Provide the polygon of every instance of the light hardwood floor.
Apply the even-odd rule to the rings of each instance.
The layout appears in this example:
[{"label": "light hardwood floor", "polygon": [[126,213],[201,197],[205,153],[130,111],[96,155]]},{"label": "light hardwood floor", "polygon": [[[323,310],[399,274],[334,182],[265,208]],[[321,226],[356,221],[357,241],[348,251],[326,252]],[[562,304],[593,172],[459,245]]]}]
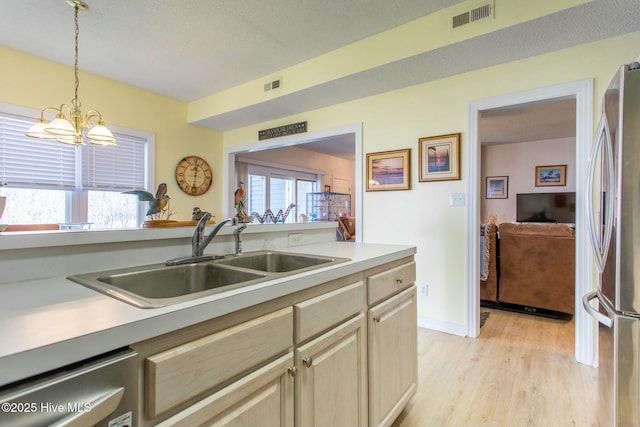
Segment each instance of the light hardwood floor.
[{"label": "light hardwood floor", "polygon": [[597,369],[577,363],[574,356],[574,321],[556,320],[512,312],[481,308],[490,313],[477,339],[465,338],[430,330],[419,328],[418,339],[419,386],[416,394],[395,422],[394,427],[490,426],[495,427],[542,426],[547,427],[596,426]]}]

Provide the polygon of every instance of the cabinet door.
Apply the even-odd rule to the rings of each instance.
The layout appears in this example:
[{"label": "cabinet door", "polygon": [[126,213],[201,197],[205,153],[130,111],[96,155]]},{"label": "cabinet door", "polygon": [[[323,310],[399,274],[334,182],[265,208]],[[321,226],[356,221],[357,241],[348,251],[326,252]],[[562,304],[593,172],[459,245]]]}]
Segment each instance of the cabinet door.
[{"label": "cabinet door", "polygon": [[290,370],[294,370],[293,365],[293,353],[290,353],[235,382],[159,424],[159,426],[222,426],[245,427],[263,426],[276,427],[293,427],[294,409],[294,378]]},{"label": "cabinet door", "polygon": [[371,308],[368,315],[369,377],[369,426],[390,426],[416,391],[417,385],[417,310],[415,285],[412,287]]},{"label": "cabinet door", "polygon": [[365,327],[364,313],[358,316],[340,325],[305,345],[297,349],[295,357],[297,370],[296,383],[296,426],[312,427],[317,426],[367,426],[366,364]]}]

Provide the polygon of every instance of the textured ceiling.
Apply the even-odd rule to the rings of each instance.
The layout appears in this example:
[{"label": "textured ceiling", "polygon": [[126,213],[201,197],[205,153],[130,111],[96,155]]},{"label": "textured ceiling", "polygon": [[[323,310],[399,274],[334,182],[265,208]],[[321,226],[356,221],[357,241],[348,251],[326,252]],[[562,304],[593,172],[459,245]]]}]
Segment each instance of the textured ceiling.
[{"label": "textured ceiling", "polygon": [[[457,0],[183,0],[87,0],[90,10],[80,14],[80,69],[184,101],[195,100],[261,77],[269,76],[282,69],[461,2]],[[563,11],[375,68],[248,107],[202,120],[196,124],[222,130],[232,129],[433,80],[640,30],[640,0],[594,0]],[[73,13],[64,0],[0,0],[0,45],[73,66]],[[501,124],[502,136],[486,136],[486,141],[515,141],[516,136],[506,134],[507,125]],[[546,134],[531,135],[531,140],[550,139],[548,130],[563,128],[558,126],[534,126]],[[504,120],[515,117],[513,113],[501,111]]]},{"label": "textured ceiling", "polygon": [[576,99],[556,99],[546,101],[512,106],[482,111],[479,123],[479,139],[482,145],[489,145],[537,141],[576,137]]},{"label": "textured ceiling", "polygon": [[[461,1],[459,0],[181,0],[85,0],[89,7],[88,11],[80,13],[80,68],[87,71],[184,101],[192,101],[267,75],[367,37],[406,23]],[[73,66],[73,11],[64,0],[0,0],[0,45]]]}]

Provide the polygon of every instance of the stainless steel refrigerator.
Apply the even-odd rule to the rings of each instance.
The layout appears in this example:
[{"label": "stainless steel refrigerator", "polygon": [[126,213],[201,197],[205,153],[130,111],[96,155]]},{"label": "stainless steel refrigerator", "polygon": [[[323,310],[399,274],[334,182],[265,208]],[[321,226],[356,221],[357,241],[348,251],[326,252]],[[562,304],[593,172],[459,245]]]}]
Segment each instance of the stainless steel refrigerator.
[{"label": "stainless steel refrigerator", "polygon": [[[599,272],[598,290],[583,296],[583,307],[599,322],[598,345],[599,421],[601,426],[640,426],[640,380],[639,376],[640,364],[640,63],[636,62],[621,67],[614,77],[604,95],[602,114],[592,149],[588,174],[587,202],[588,222],[593,252]],[[597,306],[589,304],[597,299]]]}]

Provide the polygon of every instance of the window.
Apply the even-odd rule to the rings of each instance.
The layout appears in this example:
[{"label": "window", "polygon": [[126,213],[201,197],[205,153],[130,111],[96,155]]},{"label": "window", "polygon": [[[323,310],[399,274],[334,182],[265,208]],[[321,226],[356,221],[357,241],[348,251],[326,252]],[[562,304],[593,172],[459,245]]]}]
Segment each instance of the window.
[{"label": "window", "polygon": [[296,182],[297,195],[297,199],[296,206],[298,207],[297,212],[297,217],[298,219],[302,213],[309,218],[309,214],[307,211],[307,193],[311,193],[316,192],[317,185],[315,181],[310,181],[301,179],[297,179]]},{"label": "window", "polygon": [[246,189],[247,208],[250,215],[254,212],[262,216],[268,208],[276,215],[281,210],[285,213],[291,204],[296,205],[287,217],[287,222],[296,222],[301,214],[306,212],[306,193],[316,191],[319,175],[311,173],[252,164],[246,166],[248,185]]},{"label": "window", "polygon": [[119,228],[135,228],[142,222],[144,208],[135,196],[121,194],[122,191],[149,188],[149,168],[153,142],[153,135],[132,130],[118,129],[113,132],[119,145],[108,147],[89,144],[77,148],[50,140],[40,140],[23,135],[35,120],[25,114],[12,114],[17,107],[1,105],[2,109],[0,113],[0,181],[7,181],[10,185],[2,190],[9,200],[2,218],[3,223],[27,224],[36,223],[56,223],[91,224],[92,229]]}]

